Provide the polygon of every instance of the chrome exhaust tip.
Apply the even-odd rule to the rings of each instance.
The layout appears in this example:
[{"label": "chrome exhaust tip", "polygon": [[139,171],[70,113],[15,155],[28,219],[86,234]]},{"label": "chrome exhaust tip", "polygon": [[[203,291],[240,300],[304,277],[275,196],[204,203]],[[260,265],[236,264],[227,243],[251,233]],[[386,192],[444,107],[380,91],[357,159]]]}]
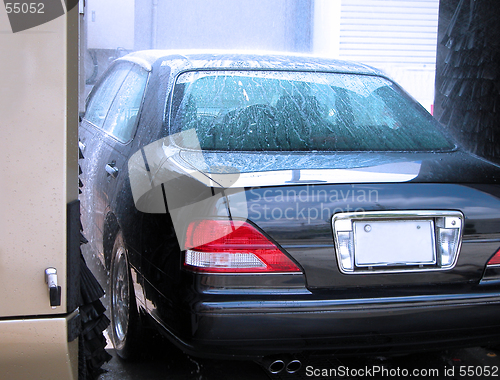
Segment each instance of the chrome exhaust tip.
[{"label": "chrome exhaust tip", "polygon": [[293,374],[299,371],[302,365],[300,360],[296,359],[292,359],[291,362],[290,360],[286,366],[286,372],[290,374]]},{"label": "chrome exhaust tip", "polygon": [[277,359],[279,360],[275,360],[270,363],[267,368],[270,373],[273,374],[277,374],[281,372],[285,367],[285,364],[283,360]]},{"label": "chrome exhaust tip", "polygon": [[301,361],[295,357],[288,354],[283,356],[271,356],[262,358],[258,361],[269,373],[273,374],[277,374],[283,371],[285,371],[290,374],[296,373],[301,369],[302,365]]}]

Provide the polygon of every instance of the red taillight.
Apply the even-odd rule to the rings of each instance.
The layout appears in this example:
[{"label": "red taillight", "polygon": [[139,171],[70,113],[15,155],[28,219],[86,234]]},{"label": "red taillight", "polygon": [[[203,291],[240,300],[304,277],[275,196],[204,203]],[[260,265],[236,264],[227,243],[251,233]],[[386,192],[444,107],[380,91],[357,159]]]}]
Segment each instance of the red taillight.
[{"label": "red taillight", "polygon": [[301,272],[296,264],[290,259],[272,242],[267,238],[256,228],[247,222],[241,221],[217,220],[201,220],[191,222],[187,229],[185,244],[185,254],[184,265],[193,271],[219,273],[290,272]]},{"label": "red taillight", "polygon": [[500,248],[491,258],[488,262],[487,265],[500,265]]}]

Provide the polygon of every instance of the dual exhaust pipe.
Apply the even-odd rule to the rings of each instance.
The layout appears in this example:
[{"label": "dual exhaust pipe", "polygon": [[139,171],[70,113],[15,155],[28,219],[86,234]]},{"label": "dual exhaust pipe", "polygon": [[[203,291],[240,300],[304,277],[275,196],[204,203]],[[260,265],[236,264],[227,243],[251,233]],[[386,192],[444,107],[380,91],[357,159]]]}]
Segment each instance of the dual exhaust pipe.
[{"label": "dual exhaust pipe", "polygon": [[268,357],[263,359],[261,363],[265,369],[269,371],[272,374],[277,374],[285,370],[288,374],[293,374],[299,371],[302,365],[301,361],[296,358],[288,356],[279,358],[277,357]]}]

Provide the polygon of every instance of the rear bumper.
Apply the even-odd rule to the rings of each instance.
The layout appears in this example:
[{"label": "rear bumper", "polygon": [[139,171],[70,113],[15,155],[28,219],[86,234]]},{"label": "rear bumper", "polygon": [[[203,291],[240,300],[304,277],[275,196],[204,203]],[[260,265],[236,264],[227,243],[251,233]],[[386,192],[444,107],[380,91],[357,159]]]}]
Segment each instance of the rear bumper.
[{"label": "rear bumper", "polygon": [[356,300],[326,300],[222,301],[200,302],[193,304],[192,309],[184,318],[191,321],[189,332],[176,336],[177,342],[184,351],[196,356],[226,358],[253,358],[282,353],[296,353],[310,351],[332,353],[408,352],[459,346],[485,345],[500,342],[500,293],[490,294],[402,297]]}]

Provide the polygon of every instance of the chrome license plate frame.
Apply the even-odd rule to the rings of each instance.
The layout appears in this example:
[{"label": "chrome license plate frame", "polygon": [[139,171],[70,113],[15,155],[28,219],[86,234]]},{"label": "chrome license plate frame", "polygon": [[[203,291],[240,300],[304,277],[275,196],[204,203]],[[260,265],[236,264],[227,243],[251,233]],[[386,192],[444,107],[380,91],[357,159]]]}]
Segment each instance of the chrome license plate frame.
[{"label": "chrome license plate frame", "polygon": [[[457,210],[395,210],[393,211],[377,211],[343,212],[334,214],[331,221],[335,247],[334,252],[340,272],[345,275],[442,271],[453,269],[457,263],[461,248],[464,223],[465,219],[463,213]],[[370,232],[375,231],[373,238],[359,237],[368,224]],[[409,247],[405,252],[401,253],[401,247]],[[417,234],[412,233],[412,229],[418,229]],[[391,245],[399,248],[393,249]]]}]

